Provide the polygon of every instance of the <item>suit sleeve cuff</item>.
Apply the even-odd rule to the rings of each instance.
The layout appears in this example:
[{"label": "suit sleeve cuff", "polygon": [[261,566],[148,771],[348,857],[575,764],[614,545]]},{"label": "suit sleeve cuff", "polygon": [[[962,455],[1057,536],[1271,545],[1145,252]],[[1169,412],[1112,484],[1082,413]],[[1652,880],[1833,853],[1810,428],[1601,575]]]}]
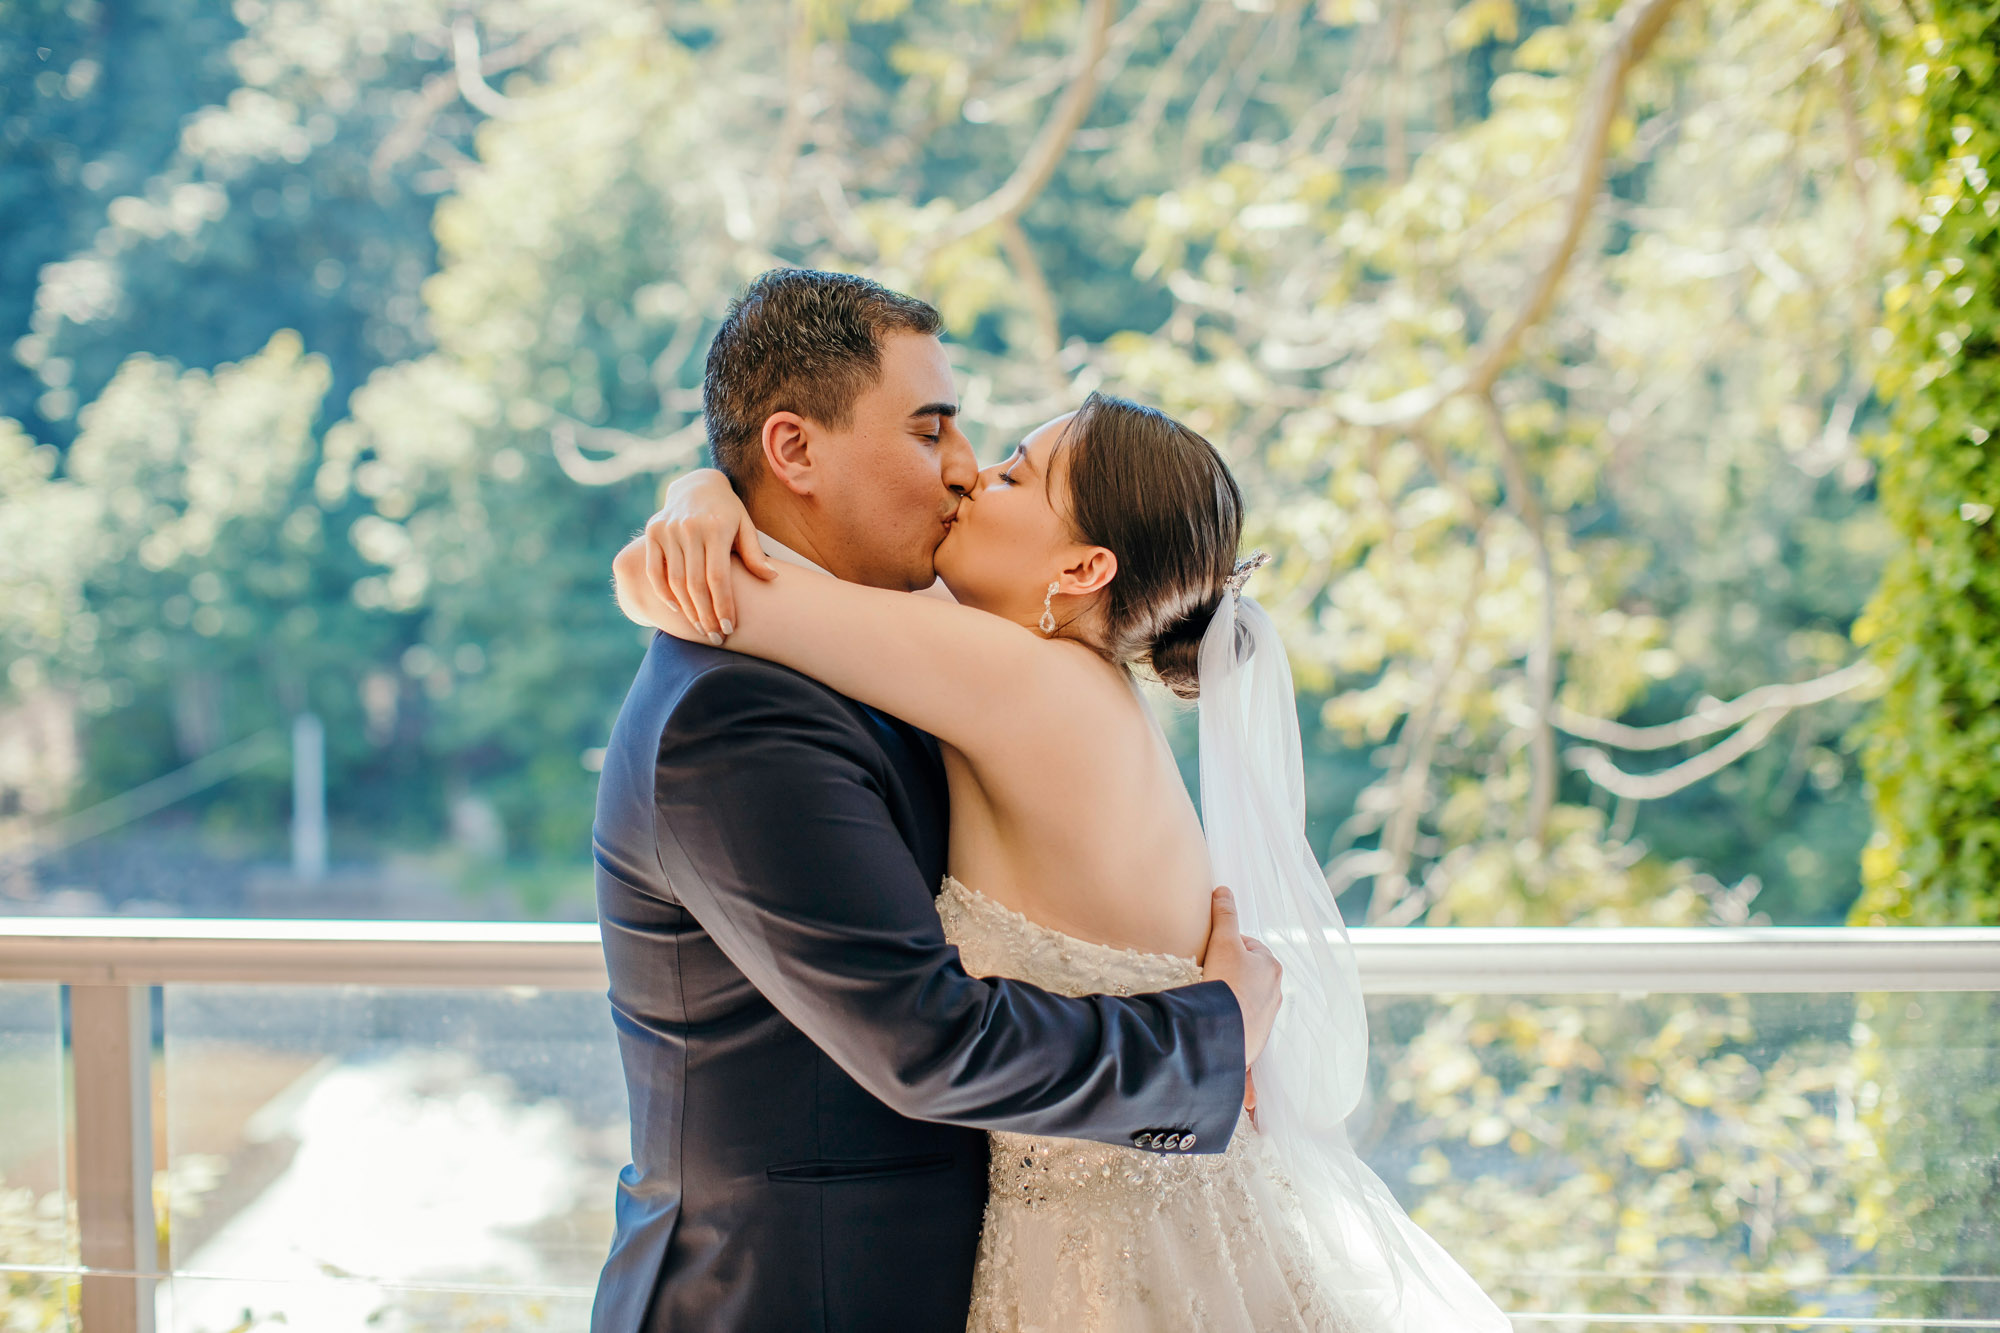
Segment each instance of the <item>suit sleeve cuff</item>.
[{"label": "suit sleeve cuff", "polygon": [[1226,982],[1210,981],[1179,989],[1172,994],[1185,998],[1194,1030],[1188,1059],[1192,1074],[1191,1100],[1184,1119],[1197,1138],[1194,1153],[1219,1153],[1225,1150],[1241,1116],[1246,1087],[1245,1042],[1244,1022],[1236,997]]}]

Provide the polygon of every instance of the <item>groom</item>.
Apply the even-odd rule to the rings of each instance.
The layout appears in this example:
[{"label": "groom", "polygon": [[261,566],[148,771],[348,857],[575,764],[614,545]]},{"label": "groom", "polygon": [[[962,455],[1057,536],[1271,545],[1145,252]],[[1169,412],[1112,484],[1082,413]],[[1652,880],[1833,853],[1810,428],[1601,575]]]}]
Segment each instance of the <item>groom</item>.
[{"label": "groom", "polygon": [[[1247,951],[1221,894],[1201,984],[1155,995],[1069,999],[1011,980],[970,978],[945,940],[932,901],[946,868],[947,796],[938,745],[930,736],[774,664],[657,634],[622,709],[605,754],[593,840],[601,930],[631,1109],[633,1162],[619,1175],[615,1236],[593,1307],[592,1333],[680,1330],[963,1330],[987,1187],[987,1129],[1111,1142],[1157,1152],[1221,1152],[1243,1102],[1246,1056],[1261,1047],[1277,1008],[1277,970],[1267,954]],[[732,307],[708,355],[704,397],[709,444],[777,558],[810,562],[843,579],[906,591],[931,585],[933,553],[976,474],[933,308],[857,277],[805,270],[766,272]]]}]

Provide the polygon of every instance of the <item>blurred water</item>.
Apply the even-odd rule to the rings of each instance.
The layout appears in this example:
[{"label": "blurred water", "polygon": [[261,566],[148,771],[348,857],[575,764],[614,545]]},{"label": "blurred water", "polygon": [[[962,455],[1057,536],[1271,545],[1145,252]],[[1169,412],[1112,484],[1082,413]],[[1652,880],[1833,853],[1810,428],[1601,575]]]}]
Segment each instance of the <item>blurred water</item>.
[{"label": "blurred water", "polygon": [[[537,1228],[609,1197],[609,1180],[582,1148],[574,1119],[553,1100],[522,1104],[503,1080],[484,1076],[457,1055],[403,1052],[370,1064],[317,1067],[281,1098],[280,1112],[259,1129],[293,1138],[299,1145],[288,1167],[251,1203],[177,1265],[188,1275],[214,1280],[179,1278],[160,1296],[160,1327],[182,1333],[218,1333],[239,1326],[245,1310],[294,1330],[348,1331],[376,1325],[407,1298],[399,1286],[489,1285],[540,1294],[559,1289],[576,1273],[535,1243]],[[569,1292],[587,1300],[589,1288]]]},{"label": "blurred water", "polygon": [[621,1092],[603,999],[595,995],[539,992],[440,992],[170,987],[167,1072],[171,1176],[192,1183],[174,1203],[171,1280],[157,1297],[160,1328],[175,1333],[214,1333],[270,1327],[292,1330],[581,1328],[609,1238],[615,1174],[626,1158]]}]

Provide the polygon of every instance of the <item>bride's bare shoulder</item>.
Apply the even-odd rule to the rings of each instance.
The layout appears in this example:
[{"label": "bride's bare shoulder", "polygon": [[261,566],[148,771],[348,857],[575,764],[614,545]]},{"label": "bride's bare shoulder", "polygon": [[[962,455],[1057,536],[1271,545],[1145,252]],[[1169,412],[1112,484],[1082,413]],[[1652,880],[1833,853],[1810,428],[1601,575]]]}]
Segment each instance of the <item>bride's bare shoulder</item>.
[{"label": "bride's bare shoulder", "polygon": [[1129,669],[1105,659],[1086,645],[1063,639],[1039,640],[1027,656],[1034,666],[1019,683],[1022,692],[1001,705],[1026,704],[1012,730],[1015,737],[1045,751],[1051,745],[1071,753],[1092,746],[1144,742],[1156,725]]},{"label": "bride's bare shoulder", "polygon": [[1065,638],[1039,640],[1034,652],[1041,665],[1044,687],[1083,702],[1099,704],[1109,699],[1126,697],[1132,693],[1131,670],[1110,661],[1083,643]]}]

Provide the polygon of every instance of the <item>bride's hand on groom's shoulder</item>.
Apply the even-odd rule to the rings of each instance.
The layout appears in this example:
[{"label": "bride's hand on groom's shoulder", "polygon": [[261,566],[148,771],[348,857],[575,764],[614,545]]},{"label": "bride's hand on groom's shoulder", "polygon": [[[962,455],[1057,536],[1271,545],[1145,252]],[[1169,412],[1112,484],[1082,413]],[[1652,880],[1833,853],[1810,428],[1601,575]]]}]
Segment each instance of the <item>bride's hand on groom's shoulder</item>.
[{"label": "bride's hand on groom's shoulder", "polygon": [[1212,896],[1211,931],[1203,961],[1204,980],[1222,980],[1229,985],[1241,1009],[1244,1025],[1246,1067],[1257,1059],[1268,1039],[1281,1003],[1282,965],[1260,941],[1242,934],[1233,893],[1227,887],[1219,887]]},{"label": "bride's hand on groom's shoulder", "polygon": [[724,475],[712,469],[700,469],[678,478],[668,489],[663,507],[648,523],[643,534],[622,552],[613,566],[620,604],[634,618],[674,633],[678,627],[655,616],[666,609],[717,647],[734,631],[737,612],[733,589],[732,554],[740,557],[751,572],[761,578],[772,578],[776,568],[760,547],[755,526]]}]

